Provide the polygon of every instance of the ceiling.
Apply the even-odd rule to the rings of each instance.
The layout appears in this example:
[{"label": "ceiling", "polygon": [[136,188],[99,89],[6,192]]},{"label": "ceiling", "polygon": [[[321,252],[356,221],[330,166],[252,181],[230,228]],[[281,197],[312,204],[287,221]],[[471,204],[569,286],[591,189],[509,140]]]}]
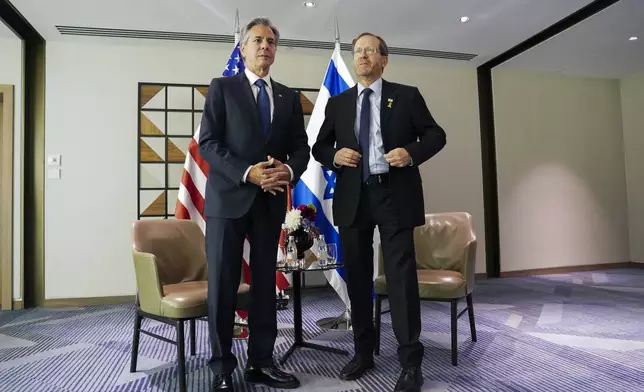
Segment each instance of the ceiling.
[{"label": "ceiling", "polygon": [[[342,42],[347,43],[360,32],[372,31],[384,37],[390,47],[452,52],[475,55],[472,60],[454,61],[466,65],[477,66],[503,52],[588,4],[590,0],[318,0],[315,8],[305,8],[302,0],[273,0],[261,2],[252,0],[10,0],[46,40],[84,39],[80,37],[61,34],[55,26],[65,26],[228,35],[233,34],[235,13],[238,8],[241,24],[255,16],[268,15],[280,29],[282,37],[289,39],[332,42],[334,38],[334,17],[338,18]],[[568,40],[563,33],[538,49],[544,54],[521,55],[521,61],[507,63],[506,66],[524,67],[536,64],[546,70],[570,68],[579,64],[570,59],[572,55],[587,56],[589,48],[596,44],[597,34],[603,37],[601,50],[612,53],[611,42],[620,42],[629,24],[634,26],[637,21],[631,8],[644,9],[644,0],[623,0],[613,7],[628,8],[632,11],[607,10],[596,20],[608,18],[604,22],[588,21],[591,27],[584,27],[591,35],[579,34]],[[644,62],[634,56],[621,56],[607,71],[603,63],[595,65],[582,61],[585,72],[607,74],[618,74],[638,67],[644,70]],[[468,16],[472,19],[467,23],[459,23],[460,16]],[[607,23],[615,23],[620,28],[607,28]],[[644,42],[644,30],[640,34]],[[579,48],[571,48],[572,43]]]},{"label": "ceiling", "polygon": [[[532,49],[510,60],[500,67],[517,68],[542,72],[555,72],[580,76],[618,78],[634,73],[644,71],[644,0],[622,0],[614,5]],[[640,36],[637,41],[629,41],[630,36]]]}]

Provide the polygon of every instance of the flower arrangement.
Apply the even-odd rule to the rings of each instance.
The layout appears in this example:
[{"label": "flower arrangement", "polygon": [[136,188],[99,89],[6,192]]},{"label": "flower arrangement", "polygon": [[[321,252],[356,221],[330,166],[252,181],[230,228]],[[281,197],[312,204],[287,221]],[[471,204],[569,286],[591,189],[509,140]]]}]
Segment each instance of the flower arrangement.
[{"label": "flower arrangement", "polygon": [[316,208],[312,203],[307,205],[301,205],[294,209],[289,210],[286,214],[284,225],[284,229],[286,229],[288,236],[298,231],[305,231],[317,235],[318,230],[315,226],[316,212]]},{"label": "flower arrangement", "polygon": [[282,229],[286,232],[287,242],[289,236],[293,236],[295,240],[298,254],[298,259],[304,258],[304,252],[310,249],[313,244],[313,240],[319,236],[319,229],[315,226],[316,210],[315,206],[313,204],[301,205],[296,208],[287,211]]}]

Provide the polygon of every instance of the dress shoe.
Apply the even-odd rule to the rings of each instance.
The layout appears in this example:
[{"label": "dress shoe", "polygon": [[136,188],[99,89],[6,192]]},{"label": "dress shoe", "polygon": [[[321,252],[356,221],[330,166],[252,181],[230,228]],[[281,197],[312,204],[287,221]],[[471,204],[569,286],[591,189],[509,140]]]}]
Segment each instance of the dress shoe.
[{"label": "dress shoe", "polygon": [[372,357],[354,356],[349,363],[346,364],[341,371],[339,377],[340,379],[349,381],[358,379],[368,370],[374,368],[374,362]]},{"label": "dress shoe", "polygon": [[255,384],[262,384],[272,388],[281,389],[292,389],[300,387],[300,381],[294,376],[280,370],[275,364],[267,367],[258,367],[250,365],[247,365],[244,374],[244,381]]},{"label": "dress shoe", "polygon": [[232,376],[230,375],[216,375],[214,379],[213,388],[212,386],[212,391],[225,391],[232,392],[234,391],[232,381]]},{"label": "dress shoe", "polygon": [[423,379],[422,372],[420,367],[405,367],[402,371],[400,376],[396,384],[394,391],[397,392],[401,391],[408,392],[420,392],[423,384]]}]

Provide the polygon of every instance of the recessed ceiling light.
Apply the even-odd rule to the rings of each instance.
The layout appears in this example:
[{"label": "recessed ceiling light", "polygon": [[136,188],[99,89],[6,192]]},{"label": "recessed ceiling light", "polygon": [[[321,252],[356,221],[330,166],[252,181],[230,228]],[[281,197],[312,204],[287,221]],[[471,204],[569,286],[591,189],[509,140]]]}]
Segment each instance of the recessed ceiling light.
[{"label": "recessed ceiling light", "polygon": [[635,36],[633,36],[629,38],[630,41],[634,41],[639,39],[639,37]]},{"label": "recessed ceiling light", "polygon": [[470,17],[466,16],[461,16],[463,17],[459,17],[461,18],[459,19],[461,23],[468,23],[466,22],[470,21]]},{"label": "recessed ceiling light", "polygon": [[312,8],[316,6],[315,2],[311,1],[306,1],[305,3],[304,1],[304,6],[309,7],[307,8]]}]

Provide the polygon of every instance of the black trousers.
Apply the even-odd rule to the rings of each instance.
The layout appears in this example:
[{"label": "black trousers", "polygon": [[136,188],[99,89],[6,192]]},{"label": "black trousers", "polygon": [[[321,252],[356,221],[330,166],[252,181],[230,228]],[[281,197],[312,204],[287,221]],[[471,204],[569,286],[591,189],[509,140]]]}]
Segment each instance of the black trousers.
[{"label": "black trousers", "polygon": [[206,249],[208,265],[208,320],[212,355],[208,365],[214,374],[231,374],[237,366],[237,360],[231,352],[235,312],[237,301],[237,292],[241,277],[244,240],[247,234],[250,245],[249,263],[251,280],[251,303],[248,312],[249,333],[248,352],[248,363],[257,366],[268,366],[273,364],[273,350],[277,333],[275,284],[277,251],[283,217],[269,215],[268,193],[259,192],[250,210],[239,219],[224,219],[208,217],[206,224]]},{"label": "black trousers", "polygon": [[375,224],[379,227],[393,328],[398,342],[398,357],[402,366],[420,366],[424,353],[424,347],[419,341],[421,325],[420,318],[420,305],[413,236],[413,227],[403,227],[399,222],[392,200],[388,183],[362,185],[359,209],[352,225],[348,227],[340,227],[340,237],[344,261],[348,292],[351,303],[351,320],[353,325],[355,349],[356,355],[369,357],[373,355],[375,344],[375,330],[373,320],[373,236]]}]

